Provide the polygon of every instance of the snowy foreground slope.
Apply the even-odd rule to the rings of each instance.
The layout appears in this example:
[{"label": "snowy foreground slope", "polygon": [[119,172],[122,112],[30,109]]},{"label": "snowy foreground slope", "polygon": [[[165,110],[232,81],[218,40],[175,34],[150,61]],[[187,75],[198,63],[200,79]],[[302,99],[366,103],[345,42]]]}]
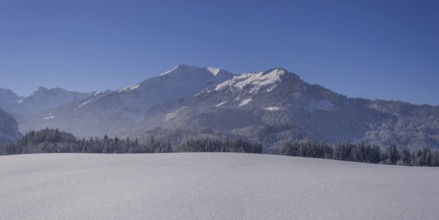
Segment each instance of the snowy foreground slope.
[{"label": "snowy foreground slope", "polygon": [[100,154],[51,154],[4,156],[0,157],[0,219],[438,219],[439,189],[439,169],[435,168],[390,166],[268,155],[213,153],[173,153],[165,154],[104,155]]}]

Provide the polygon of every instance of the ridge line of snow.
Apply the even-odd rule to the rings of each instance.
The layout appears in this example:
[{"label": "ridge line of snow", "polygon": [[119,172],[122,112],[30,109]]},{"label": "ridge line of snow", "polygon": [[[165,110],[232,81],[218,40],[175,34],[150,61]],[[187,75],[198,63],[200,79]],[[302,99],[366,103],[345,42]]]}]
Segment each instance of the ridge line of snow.
[{"label": "ridge line of snow", "polygon": [[140,84],[134,84],[134,85],[124,88],[118,91],[119,93],[128,91],[132,91],[138,89],[140,86]]}]

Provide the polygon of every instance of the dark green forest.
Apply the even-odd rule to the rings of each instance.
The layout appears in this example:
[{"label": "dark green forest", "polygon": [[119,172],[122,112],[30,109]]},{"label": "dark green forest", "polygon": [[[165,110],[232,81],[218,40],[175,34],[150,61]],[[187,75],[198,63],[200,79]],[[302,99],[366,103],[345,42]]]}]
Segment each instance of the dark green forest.
[{"label": "dark green forest", "polygon": [[[215,138],[206,138],[190,139],[183,142],[181,146],[173,146],[169,143],[160,142],[152,137],[140,142],[136,139],[133,140],[129,138],[122,139],[117,137],[111,138],[105,135],[103,138],[98,138],[80,139],[69,133],[61,131],[57,129],[42,129],[44,130],[30,132],[25,135],[15,143],[0,144],[0,155],[43,153],[157,153],[180,152],[231,152],[254,153],[263,153],[263,148],[261,144],[249,142],[243,139],[234,139],[234,140]],[[278,154],[290,156],[317,158],[379,164],[387,164],[413,166],[439,166],[439,151],[433,151],[427,147],[416,152],[411,152],[407,150],[400,150],[396,145],[392,145],[385,148],[377,146],[350,143],[331,145],[324,143],[298,142],[296,143],[286,143]]]}]

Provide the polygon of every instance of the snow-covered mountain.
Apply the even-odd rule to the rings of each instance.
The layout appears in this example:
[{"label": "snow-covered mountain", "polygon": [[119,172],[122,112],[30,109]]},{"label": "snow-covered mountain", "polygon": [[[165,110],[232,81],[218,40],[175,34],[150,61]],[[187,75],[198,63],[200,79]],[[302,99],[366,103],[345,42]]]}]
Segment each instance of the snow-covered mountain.
[{"label": "snow-covered mountain", "polygon": [[270,70],[236,75],[220,69],[196,67],[185,65],[178,65],[169,71],[118,91],[97,94],[61,107],[51,109],[19,120],[20,126],[23,132],[48,127],[59,128],[83,137],[109,135],[140,137],[151,135],[176,140],[183,140],[187,135],[238,136],[262,143],[267,150],[271,149],[276,150],[286,141],[306,140],[323,141],[332,143],[343,142],[362,142],[386,146],[390,144],[417,149],[427,146],[439,149],[439,107],[424,105],[420,106],[402,102],[359,99],[353,99],[333,92],[319,85],[312,85],[301,80],[299,76],[281,68],[275,68]]},{"label": "snow-covered mountain", "polygon": [[419,106],[401,102],[358,99],[353,99],[333,92],[321,86],[309,84],[303,81],[295,74],[283,69],[278,68],[267,71],[237,75],[232,79],[219,84],[214,88],[207,89],[192,98],[185,103],[172,109],[166,113],[162,113],[165,127],[169,129],[174,128],[203,127],[239,135],[261,143],[267,148],[278,148],[286,141],[304,139],[334,143],[341,142],[362,142],[386,146],[392,144],[413,149],[419,149],[428,146],[439,149],[439,107],[425,105]]},{"label": "snow-covered mountain", "polygon": [[4,142],[8,142],[16,140],[21,137],[21,133],[20,135],[18,128],[18,124],[12,116],[1,109],[0,110],[0,143]]}]

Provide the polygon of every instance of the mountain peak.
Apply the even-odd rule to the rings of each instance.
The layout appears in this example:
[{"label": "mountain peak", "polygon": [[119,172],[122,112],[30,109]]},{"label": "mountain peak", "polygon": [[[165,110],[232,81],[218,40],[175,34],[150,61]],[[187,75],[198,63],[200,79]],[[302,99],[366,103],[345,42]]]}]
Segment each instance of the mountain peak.
[{"label": "mountain peak", "polygon": [[39,87],[34,93],[34,94],[41,93],[46,93],[61,92],[65,92],[67,91],[63,89],[58,87],[56,88],[49,88],[51,89],[44,87]]},{"label": "mountain peak", "polygon": [[299,79],[301,78],[296,74],[287,70],[288,69],[278,67],[277,68],[273,68],[266,71],[261,75],[270,74],[278,76],[284,76],[288,75],[293,76]]},{"label": "mountain peak", "polygon": [[233,75],[233,74],[219,68],[211,67],[203,67],[193,66],[185,64],[180,64],[161,74],[160,75],[160,76],[171,75],[191,74],[203,74],[208,73],[215,77],[219,75],[225,74],[228,75]]},{"label": "mountain peak", "polygon": [[50,90],[48,88],[41,86],[39,87],[38,87],[37,91],[45,91]]},{"label": "mountain peak", "polygon": [[274,69],[270,69],[266,71],[262,72],[261,77],[263,76],[270,75],[278,77],[280,77],[288,73],[289,73],[288,70],[281,68],[272,68]]},{"label": "mountain peak", "polygon": [[218,75],[221,71],[221,69],[220,68],[208,67],[207,66],[207,70],[213,74],[214,76]]},{"label": "mountain peak", "polygon": [[178,65],[177,65],[169,70],[161,74],[160,75],[160,76],[172,74],[178,72],[188,72],[190,69],[199,68],[201,67],[196,67],[190,66],[186,64],[180,64]]},{"label": "mountain peak", "polygon": [[0,88],[0,95],[2,96],[6,96],[19,98],[17,94],[15,93],[10,89],[6,89]]}]

